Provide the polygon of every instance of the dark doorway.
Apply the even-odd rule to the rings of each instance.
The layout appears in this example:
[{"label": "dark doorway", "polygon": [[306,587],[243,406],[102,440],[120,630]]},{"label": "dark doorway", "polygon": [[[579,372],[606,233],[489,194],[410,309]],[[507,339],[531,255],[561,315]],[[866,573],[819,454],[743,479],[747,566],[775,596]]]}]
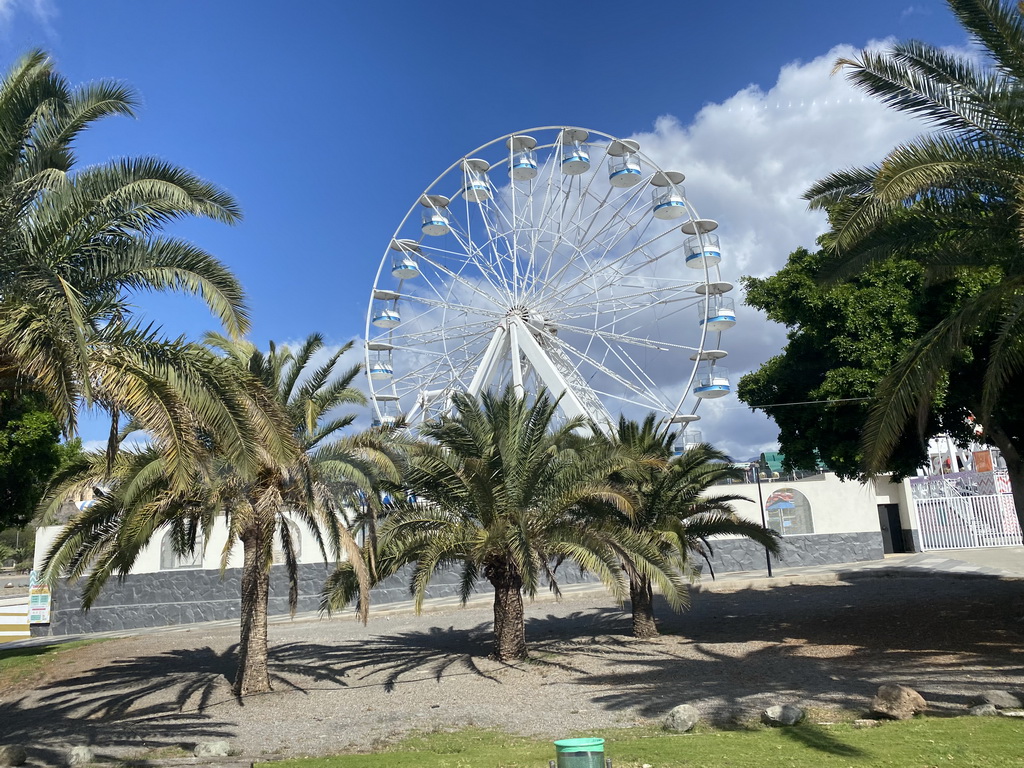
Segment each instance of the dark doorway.
[{"label": "dark doorway", "polygon": [[885,554],[902,553],[907,551],[905,546],[898,504],[878,504],[879,522],[883,540],[883,549]]}]

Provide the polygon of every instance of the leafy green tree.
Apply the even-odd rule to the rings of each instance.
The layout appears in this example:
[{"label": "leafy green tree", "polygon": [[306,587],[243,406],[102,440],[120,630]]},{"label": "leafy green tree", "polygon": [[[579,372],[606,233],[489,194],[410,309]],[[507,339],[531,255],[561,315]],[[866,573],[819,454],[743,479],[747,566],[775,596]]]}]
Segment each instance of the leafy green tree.
[{"label": "leafy green tree", "polygon": [[[998,276],[964,273],[959,281],[927,282],[924,267],[911,259],[894,259],[873,265],[840,283],[822,280],[829,264],[828,253],[796,249],[780,272],[767,278],[744,278],[746,301],[789,329],[786,348],[755,371],[739,379],[738,398],[770,415],[779,427],[779,443],[789,469],[813,469],[820,460],[844,479],[864,479],[865,458],[862,443],[863,429],[875,404],[876,389],[909,346],[938,321],[980,292]],[[904,431],[884,466],[898,477],[909,476],[928,459],[924,437],[947,432],[964,441],[970,437],[967,418],[981,400],[975,386],[978,364],[970,354],[961,354],[947,377],[944,389],[929,401],[927,410],[920,413],[919,430]]]},{"label": "leafy green tree", "polygon": [[828,210],[832,228],[824,244],[831,257],[828,272],[842,276],[879,260],[908,257],[920,262],[934,280],[997,269],[1000,278],[923,331],[882,380],[864,430],[866,470],[882,471],[914,416],[926,411],[941,394],[952,372],[965,357],[978,365],[976,416],[988,439],[1000,448],[1007,464],[1018,512],[1024,520],[1024,459],[1016,393],[1024,378],[1024,265],[1020,245],[1024,227],[1024,13],[1019,5],[995,0],[948,0],[949,6],[984,56],[970,59],[918,41],[902,42],[883,52],[865,52],[837,63],[855,86],[900,111],[922,118],[935,130],[894,148],[881,162],[870,167],[840,171],[815,184],[806,194],[813,207]]},{"label": "leafy green tree", "polygon": [[663,593],[675,608],[685,605],[686,593],[679,580],[696,578],[694,560],[700,558],[709,565],[713,553],[710,539],[717,536],[736,535],[751,538],[774,553],[778,552],[777,535],[772,531],[736,515],[732,502],[747,499],[736,494],[712,493],[712,487],[728,480],[743,480],[743,471],[732,466],[728,456],[705,442],[694,446],[674,457],[675,434],[663,428],[651,413],[640,423],[621,417],[616,436],[617,444],[630,460],[625,469],[613,475],[613,481],[626,488],[634,503],[631,513],[620,516],[618,524],[633,538],[649,538],[662,557],[654,562],[662,568],[638,567],[626,557],[622,564],[629,580],[633,635],[639,638],[655,637],[658,633],[654,615],[652,582],[657,579]]},{"label": "leafy green tree", "polygon": [[[5,547],[9,553],[8,557],[13,563],[16,568],[28,569],[32,567],[34,556],[35,538],[35,528],[32,524],[28,524],[23,527],[13,527],[0,530],[0,547]],[[0,562],[4,561],[0,557]]]},{"label": "leafy green tree", "polygon": [[[565,558],[596,574],[621,598],[626,589],[617,554],[628,549],[634,562],[642,562],[644,541],[631,541],[628,534],[619,538],[610,526],[581,524],[583,519],[601,519],[595,508],[614,508],[629,515],[633,503],[607,479],[620,463],[606,441],[582,440],[572,433],[587,426],[579,419],[556,426],[556,404],[544,393],[530,403],[510,387],[501,395],[486,393],[478,399],[462,392],[453,395],[454,413],[422,427],[425,442],[410,454],[402,486],[414,495],[414,502],[395,501],[380,525],[380,576],[387,576],[412,563],[410,587],[419,609],[433,574],[440,569],[459,566],[461,599],[466,602],[482,576],[494,587],[495,656],[504,661],[527,657],[522,595],[535,596],[544,578],[557,591],[556,564]],[[350,596],[343,589],[329,603],[342,608]],[[648,551],[648,558],[658,558],[657,551]]]},{"label": "leafy green tree", "polygon": [[[324,347],[321,336],[313,334],[296,351],[272,345],[268,354],[249,343],[211,334],[208,340],[224,354],[219,358],[238,389],[244,391],[249,412],[258,415],[264,443],[251,446],[260,461],[254,472],[248,463],[234,463],[222,442],[233,437],[200,427],[199,440],[208,446],[204,461],[197,464],[190,486],[181,491],[172,480],[164,446],[119,452],[109,476],[109,492],[69,522],[51,548],[44,565],[48,578],[65,572],[73,579],[83,579],[83,606],[91,606],[109,576],[129,574],[140,552],[160,532],[170,530],[178,553],[193,553],[199,540],[207,541],[217,518],[226,516],[229,538],[221,560],[225,567],[233,548],[241,543],[243,554],[241,582],[241,637],[234,691],[241,696],[270,690],[267,635],[269,584],[275,544],[280,544],[290,585],[289,600],[293,610],[298,599],[297,562],[289,519],[309,529],[326,560],[346,556],[355,565],[364,586],[368,584],[359,549],[344,524],[342,505],[352,493],[374,494],[382,476],[397,483],[397,469],[385,434],[378,430],[346,437],[338,434],[352,424],[353,415],[338,415],[338,408],[363,403],[363,395],[351,385],[359,366],[335,376],[335,367],[347,346],[328,356],[322,365],[313,365],[313,357]],[[70,494],[106,477],[106,457],[97,454],[67,471],[45,500],[51,510]]]},{"label": "leafy green tree", "polygon": [[241,334],[249,325],[239,283],[220,262],[196,246],[161,232],[169,222],[197,216],[232,224],[241,217],[236,203],[228,194],[183,169],[154,158],[127,158],[76,169],[75,143],[81,133],[106,116],[135,114],[136,96],[122,84],[103,81],[74,88],[57,72],[46,53],[35,51],[20,59],[0,81],[0,389],[18,391],[29,389],[42,393],[64,431],[73,435],[81,406],[98,406],[112,414],[114,436],[122,413],[174,449],[166,455],[180,482],[188,478],[187,458],[201,449],[176,420],[182,406],[234,433],[245,427],[219,400],[209,372],[195,369],[205,358],[182,340],[168,341],[151,327],[140,326],[132,317],[130,298],[147,291],[169,291],[201,297],[231,334]]},{"label": "leafy green tree", "polygon": [[19,396],[11,391],[0,391],[0,529],[11,527],[24,527],[30,520],[52,474],[61,462],[60,426],[42,398],[30,393]]}]

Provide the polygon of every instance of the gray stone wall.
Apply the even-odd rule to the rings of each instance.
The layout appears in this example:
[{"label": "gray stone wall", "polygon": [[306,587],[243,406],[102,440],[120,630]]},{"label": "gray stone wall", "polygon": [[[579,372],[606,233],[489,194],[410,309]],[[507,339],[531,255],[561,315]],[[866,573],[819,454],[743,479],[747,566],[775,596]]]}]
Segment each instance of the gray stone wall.
[{"label": "gray stone wall", "polygon": [[[881,531],[870,532],[834,534],[813,534],[782,537],[781,542],[781,556],[773,559],[773,567],[797,567],[823,565],[881,559],[884,555]],[[760,571],[766,568],[765,550],[754,542],[746,539],[711,540],[714,556],[710,560],[715,574],[742,571]]]},{"label": "gray stone wall", "polygon": [[[183,625],[206,621],[237,619],[239,615],[240,569],[229,569],[221,576],[219,571],[183,570],[131,575],[122,580],[111,580],[89,612],[83,612],[77,587],[63,584],[54,589],[50,625],[33,625],[33,635],[66,635],[147,627]],[[773,563],[780,567],[807,566],[880,559],[883,555],[881,532],[809,535],[786,537],[782,540],[783,556]],[[759,571],[765,568],[764,550],[752,542],[740,539],[713,540],[713,567],[716,574],[740,571]],[[330,571],[324,564],[299,565],[299,612],[319,609],[321,587]],[[372,604],[377,607],[409,600],[408,578],[400,574],[385,580],[373,589]],[[288,586],[282,566],[275,566],[271,578],[270,615],[285,615],[288,611]],[[458,575],[454,570],[435,575],[428,590],[429,598],[455,597],[458,593]],[[593,574],[581,574],[577,568],[567,563],[557,570],[561,585],[597,581]],[[490,591],[490,585],[483,581],[478,584],[478,592]]]}]

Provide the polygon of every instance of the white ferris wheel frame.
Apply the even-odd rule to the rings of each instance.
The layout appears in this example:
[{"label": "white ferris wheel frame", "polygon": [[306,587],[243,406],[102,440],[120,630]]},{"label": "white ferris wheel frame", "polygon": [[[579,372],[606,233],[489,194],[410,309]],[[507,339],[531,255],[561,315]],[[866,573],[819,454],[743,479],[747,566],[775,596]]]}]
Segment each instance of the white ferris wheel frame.
[{"label": "white ferris wheel frame", "polygon": [[[624,369],[633,368],[634,381],[624,382],[621,374],[605,363],[608,351],[600,361],[576,349],[577,355],[587,359],[575,361],[559,347],[555,330],[548,329],[545,319],[510,310],[531,290],[530,283],[541,284],[536,275],[539,266],[547,282],[565,277],[573,258],[558,266],[553,264],[555,246],[548,251],[546,264],[541,266],[534,262],[535,252],[530,253],[528,262],[520,263],[517,224],[515,207],[510,211],[512,222],[504,221],[511,230],[511,243],[507,243],[509,263],[505,265],[495,256],[485,252],[485,247],[493,248],[495,240],[509,239],[509,234],[492,225],[496,220],[480,212],[485,231],[479,245],[472,230],[471,206],[483,207],[508,194],[514,207],[518,182],[509,177],[506,186],[498,185],[488,176],[489,198],[482,201],[467,199],[466,187],[461,185],[455,190],[441,190],[438,186],[454,175],[465,179],[466,165],[504,142],[509,146],[503,158],[511,166],[515,153],[511,143],[517,138],[558,131],[556,142],[535,145],[536,150],[552,150],[551,158],[541,163],[546,173],[555,174],[564,147],[563,138],[569,131],[579,131],[590,138],[586,145],[590,149],[604,147],[603,155],[586,171],[591,178],[585,188],[588,193],[593,179],[605,167],[609,147],[622,140],[598,131],[561,126],[544,126],[507,134],[478,147],[449,166],[431,183],[399,224],[377,270],[366,318],[364,356],[373,407],[377,421],[393,419],[401,413],[411,425],[427,417],[431,408],[449,410],[451,391],[456,388],[478,396],[492,385],[502,366],[508,367],[512,384],[521,391],[526,391],[528,373],[554,397],[567,418],[581,417],[594,421],[606,435],[614,431],[615,423],[607,405],[582,375],[582,363],[635,391],[638,385],[656,387],[657,383],[645,375],[626,350],[612,350],[612,342],[638,347],[649,346],[665,352],[689,352],[693,362],[680,396],[674,404],[650,409],[661,410],[667,424],[695,422],[701,399],[691,395],[701,361],[708,361],[712,369],[726,353],[717,348],[710,352],[705,349],[710,336],[720,341],[721,331],[709,330],[710,301],[703,302],[703,317],[696,342],[688,345],[624,334],[604,327],[582,328],[566,321],[572,317],[566,311],[554,326],[601,339]],[[460,270],[416,250],[417,256],[448,281],[446,294],[431,284],[434,298],[402,291],[403,280],[393,280],[390,269],[395,255],[395,243],[415,243],[419,246],[433,239],[419,230],[417,238],[403,237],[427,204],[420,201],[443,192],[450,206],[461,197],[467,207],[463,231],[451,230],[458,242],[454,253],[478,270],[480,274],[468,277]],[[454,369],[441,374],[444,360],[435,365],[439,387],[423,387],[411,398],[409,392],[399,393],[395,378],[381,383],[372,377],[374,351],[386,346],[389,357],[396,349],[419,354],[431,343],[442,345],[441,357],[463,353],[459,342],[468,336],[467,346],[474,342],[484,350],[475,354],[471,378],[466,382],[468,371],[464,371],[460,387],[453,387]],[[447,329],[443,326],[420,332],[405,331],[402,337],[407,341],[423,340],[423,349],[414,344],[396,345],[379,340],[396,336],[391,328],[384,333],[374,325],[375,307],[383,297],[394,302],[396,313],[400,302],[435,309],[471,312],[484,317],[469,327]],[[642,180],[621,195],[624,201],[612,216],[620,215],[628,204],[636,209],[628,211],[637,221],[618,238],[622,240],[639,225],[641,208],[650,217],[650,206],[643,203],[643,192],[652,189],[652,181],[661,174],[660,183],[679,191],[686,217],[679,221],[689,221],[703,249],[707,230],[701,227],[702,220],[677,181],[667,181],[668,175],[637,147],[634,151],[644,170]],[[613,295],[611,302],[624,305],[634,316],[653,306],[676,302],[691,306],[717,292],[713,286],[732,286],[721,281],[719,267],[705,263],[692,280],[680,282],[690,290],[685,297],[680,295],[642,305],[641,299],[658,296],[661,289],[655,287],[629,295],[632,305]],[[658,240],[679,231],[678,223],[648,240],[634,243],[611,261],[583,267],[581,274],[559,288],[559,296],[567,300],[575,290],[585,285],[589,269],[615,272],[619,266],[628,266],[631,258]],[[470,306],[451,301],[453,285],[485,303]],[[684,250],[681,240],[678,245],[662,251],[658,260]],[[581,216],[582,196],[572,216]],[[594,309],[582,318],[601,316]],[[589,214],[595,218],[601,213],[599,204],[597,211]],[[692,409],[684,408],[692,396]],[[496,202],[490,209],[500,214]],[[495,162],[493,170],[506,167]],[[413,375],[430,376],[417,370]],[[470,277],[483,277],[477,283]]]}]

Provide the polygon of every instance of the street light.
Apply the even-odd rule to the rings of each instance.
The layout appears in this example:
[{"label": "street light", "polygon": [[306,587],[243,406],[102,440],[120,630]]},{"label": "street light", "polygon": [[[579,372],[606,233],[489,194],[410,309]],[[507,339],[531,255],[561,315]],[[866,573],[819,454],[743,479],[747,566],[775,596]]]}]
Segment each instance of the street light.
[{"label": "street light", "polygon": [[[761,518],[763,527],[767,528],[766,514],[765,509],[761,486],[761,462],[758,462],[755,472],[755,477],[757,485]],[[767,546],[765,550],[767,570],[768,577],[771,578],[773,574],[772,569],[771,556]],[[763,462],[763,453],[761,459]]]}]

